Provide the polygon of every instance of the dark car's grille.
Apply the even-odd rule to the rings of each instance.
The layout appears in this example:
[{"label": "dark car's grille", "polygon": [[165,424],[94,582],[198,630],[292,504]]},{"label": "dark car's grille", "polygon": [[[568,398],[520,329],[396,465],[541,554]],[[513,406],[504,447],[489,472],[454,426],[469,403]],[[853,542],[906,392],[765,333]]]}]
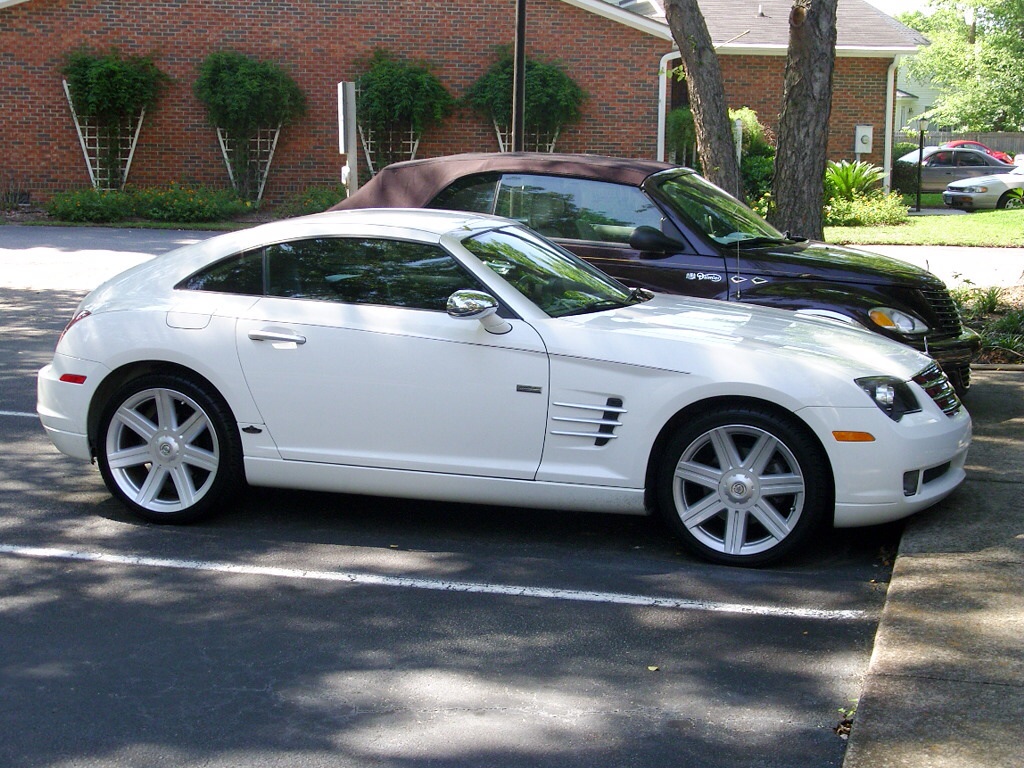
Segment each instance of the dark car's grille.
[{"label": "dark car's grille", "polygon": [[950,382],[937,364],[933,364],[914,377],[914,382],[921,386],[936,404],[950,417],[957,413],[962,406]]},{"label": "dark car's grille", "polygon": [[931,329],[938,333],[958,336],[962,331],[961,319],[957,307],[947,289],[941,287],[922,289],[921,293],[927,302],[934,316],[936,325]]}]

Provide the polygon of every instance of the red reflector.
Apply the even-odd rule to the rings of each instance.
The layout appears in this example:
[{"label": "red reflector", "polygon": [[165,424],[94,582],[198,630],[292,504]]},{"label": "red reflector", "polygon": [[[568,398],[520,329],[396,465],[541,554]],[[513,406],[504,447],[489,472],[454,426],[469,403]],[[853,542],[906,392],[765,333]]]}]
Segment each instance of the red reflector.
[{"label": "red reflector", "polygon": [[85,375],[73,374],[63,374],[59,380],[64,383],[81,384],[85,383],[87,377]]}]

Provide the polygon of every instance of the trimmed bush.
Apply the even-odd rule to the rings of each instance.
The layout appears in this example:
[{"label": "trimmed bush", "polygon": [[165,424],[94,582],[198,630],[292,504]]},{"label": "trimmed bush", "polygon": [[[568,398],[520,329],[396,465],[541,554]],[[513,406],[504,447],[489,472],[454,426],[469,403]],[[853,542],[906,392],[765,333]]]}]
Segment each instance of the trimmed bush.
[{"label": "trimmed bush", "polygon": [[884,194],[876,193],[869,196],[856,194],[852,199],[834,198],[824,206],[824,226],[888,226],[904,224],[909,220],[907,209],[900,195],[895,193]]},{"label": "trimmed bush", "polygon": [[54,194],[45,208],[49,214],[58,220],[77,223],[105,223],[122,221],[131,217],[134,211],[130,196],[123,192],[90,188]]}]

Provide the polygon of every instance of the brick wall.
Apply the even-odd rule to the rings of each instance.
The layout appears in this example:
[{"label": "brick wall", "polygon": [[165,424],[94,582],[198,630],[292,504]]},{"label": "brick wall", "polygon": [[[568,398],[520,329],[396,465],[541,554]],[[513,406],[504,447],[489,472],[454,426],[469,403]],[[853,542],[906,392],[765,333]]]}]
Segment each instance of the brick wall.
[{"label": "brick wall", "polygon": [[[453,3],[436,0],[297,1],[165,0],[146,2],[32,0],[0,12],[0,178],[13,180],[39,200],[58,190],[89,185],[89,177],[60,82],[67,53],[82,45],[104,52],[114,45],[125,55],[152,55],[159,67],[173,78],[157,105],[147,115],[131,170],[130,183],[142,186],[177,180],[224,186],[227,179],[214,130],[207,124],[204,109],[191,93],[198,65],[209,53],[226,47],[283,64],[308,97],[308,115],[283,130],[265,195],[272,202],[309,186],[338,183],[342,159],[338,152],[336,83],[357,78],[376,47],[400,57],[426,62],[457,99],[491,65],[500,46],[511,47],[514,31],[514,0],[465,4],[465,13],[452,13]],[[656,146],[657,68],[669,44],[555,0],[530,0],[526,49],[530,57],[560,61],[590,96],[582,120],[562,133],[559,150],[653,157]],[[477,113],[461,107],[441,128],[424,136],[419,156],[498,149],[492,126]]]},{"label": "brick wall", "polygon": [[[84,45],[103,53],[115,46],[125,55],[150,55],[172,79],[157,105],[147,115],[129,177],[132,185],[145,186],[177,181],[226,186],[228,182],[214,131],[192,91],[198,65],[211,52],[226,48],[280,63],[302,87],[308,102],[307,116],[283,130],[264,198],[273,203],[313,185],[337,184],[342,163],[337,140],[337,82],[358,78],[374,50],[382,47],[398,57],[426,62],[457,99],[494,61],[496,48],[511,46],[514,32],[514,0],[462,3],[463,13],[453,13],[454,3],[437,0],[156,0],[32,0],[0,11],[0,183],[15,183],[39,202],[58,190],[88,186],[89,178],[61,84],[61,74],[68,52]],[[557,149],[649,158],[656,154],[659,63],[671,44],[556,0],[531,0],[528,8],[527,55],[560,62],[589,95],[581,121],[562,132]],[[723,57],[730,104],[753,107],[761,116],[777,117],[783,57]],[[423,137],[419,156],[498,149],[491,124],[473,111],[461,107],[439,128]],[[833,114],[838,126],[852,104],[860,110],[848,122],[868,122],[860,108],[876,93],[880,111],[883,107],[885,62],[839,60],[851,73],[836,78],[837,99]],[[832,143],[853,145],[838,132]],[[852,94],[840,94],[840,85],[858,89]]]},{"label": "brick wall", "polygon": [[[892,60],[881,58],[854,58],[843,56],[835,60],[828,154],[829,160],[854,159],[854,127],[859,124],[873,125],[872,153],[862,155],[860,159],[880,165],[883,161],[885,104],[887,69]],[[762,122],[776,132],[781,109],[784,84],[785,56],[762,56],[722,55],[721,60],[727,99],[731,108],[749,107],[757,113]]]}]

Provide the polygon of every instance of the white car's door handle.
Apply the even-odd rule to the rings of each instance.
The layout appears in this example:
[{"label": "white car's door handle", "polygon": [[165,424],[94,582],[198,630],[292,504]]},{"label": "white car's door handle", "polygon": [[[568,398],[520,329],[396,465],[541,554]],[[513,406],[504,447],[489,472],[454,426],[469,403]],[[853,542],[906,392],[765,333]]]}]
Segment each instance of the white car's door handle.
[{"label": "white car's door handle", "polygon": [[297,334],[285,332],[262,330],[254,330],[248,332],[248,337],[254,341],[268,341],[278,343],[291,343],[299,345],[303,344],[307,341],[304,336]]}]

